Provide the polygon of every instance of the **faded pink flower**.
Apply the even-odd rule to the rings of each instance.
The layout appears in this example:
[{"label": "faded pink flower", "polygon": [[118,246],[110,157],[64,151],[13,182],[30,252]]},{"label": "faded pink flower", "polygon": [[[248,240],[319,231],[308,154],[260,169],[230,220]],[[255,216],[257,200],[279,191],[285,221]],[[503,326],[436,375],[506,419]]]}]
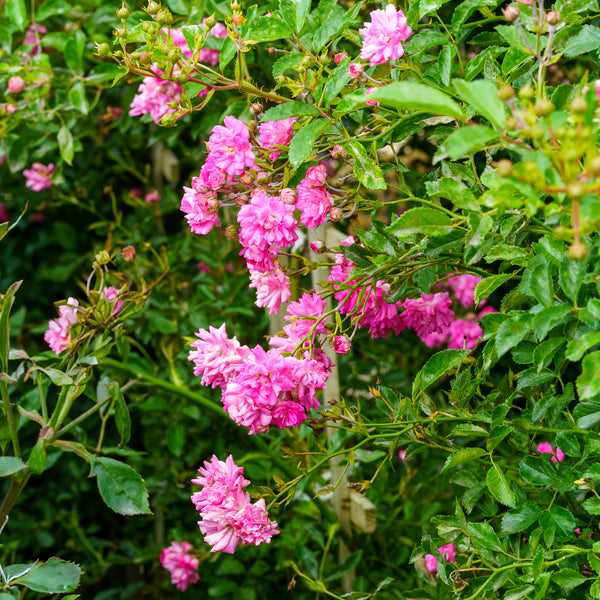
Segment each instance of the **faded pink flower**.
[{"label": "faded pink flower", "polygon": [[474,304],[474,292],[477,285],[483,278],[468,274],[460,274],[449,278],[447,282],[456,297],[465,308],[471,308]]},{"label": "faded pink flower", "polygon": [[359,30],[359,34],[365,38],[363,44],[360,57],[365,60],[370,60],[370,67],[403,57],[404,51],[401,41],[405,40],[411,35],[412,31],[402,10],[397,10],[392,4],[388,4],[384,10],[375,10],[370,14],[371,22],[364,22],[364,28]]},{"label": "faded pink flower", "polygon": [[58,307],[59,315],[57,319],[52,320],[48,322],[49,327],[44,335],[44,339],[55,353],[59,354],[71,345],[70,327],[76,323],[78,319],[77,308],[79,304],[75,298],[69,297],[66,305],[62,305]]},{"label": "faded pink flower", "polygon": [[31,169],[27,169],[23,171],[23,174],[26,178],[26,186],[36,192],[52,187],[53,184],[52,179],[52,174],[57,167],[53,164],[44,165],[37,162],[33,164]]},{"label": "faded pink flower", "polygon": [[432,333],[436,332],[441,333],[450,325],[454,318],[454,313],[450,307],[452,302],[447,292],[442,292],[434,294],[422,294],[420,299],[407,299],[402,303],[405,309],[401,316],[406,327],[413,328],[419,337],[423,338]]},{"label": "faded pink flower", "polygon": [[[453,543],[443,546],[438,549],[441,555],[445,558],[447,563],[451,563],[455,562],[455,548]],[[431,554],[426,554],[424,558],[426,565],[427,569],[433,574],[437,577],[439,576],[438,569],[438,558]]]},{"label": "faded pink flower", "polygon": [[[214,165],[213,161],[207,160],[200,170],[199,179],[201,184],[212,190],[219,190],[227,184],[227,173],[221,169]],[[206,191],[199,188],[198,191]]]},{"label": "faded pink flower", "polygon": [[19,76],[14,76],[9,78],[8,83],[8,88],[10,92],[15,93],[20,93],[24,89],[25,83],[24,79]]},{"label": "faded pink flower", "polygon": [[302,212],[300,219],[301,223],[312,229],[325,222],[329,211],[333,206],[333,200],[331,196],[324,187],[327,173],[324,165],[319,165],[309,168],[305,177],[300,183],[297,188],[298,195],[296,203],[296,208]]},{"label": "faded pink flower", "polygon": [[214,165],[232,176],[241,175],[246,167],[253,168],[255,164],[255,156],[250,147],[248,127],[236,117],[229,115],[224,118],[224,126],[218,125],[214,127],[208,143],[210,159]]},{"label": "faded pink flower", "polygon": [[135,260],[136,252],[134,247],[130,245],[123,248],[121,252],[121,255],[124,261],[130,263],[128,262],[132,262]]},{"label": "faded pink flower", "polygon": [[23,41],[23,45],[33,45],[33,48],[29,52],[29,56],[35,56],[40,51],[41,47],[41,43],[38,43],[38,38],[47,33],[47,28],[43,26],[33,23],[35,24],[31,24],[26,32],[25,37]]},{"label": "faded pink flower", "polygon": [[171,578],[171,582],[180,590],[184,592],[188,585],[193,584],[199,581],[199,576],[197,572],[199,564],[199,560],[188,553],[192,550],[192,545],[188,542],[172,542],[170,546],[163,549],[160,558],[161,565],[170,572]]},{"label": "faded pink flower", "polygon": [[552,455],[551,461],[554,463],[561,462],[565,459],[565,455],[559,447],[556,448],[556,452],[550,442],[542,442],[537,445],[537,451],[540,453],[547,453]]},{"label": "faded pink flower", "polygon": [[265,148],[276,150],[270,154],[269,158],[274,161],[279,157],[280,151],[280,147],[287,147],[291,139],[293,126],[297,119],[295,116],[290,118],[276,121],[270,121],[261,123],[259,127],[259,135],[258,140],[259,144]]},{"label": "faded pink flower", "polygon": [[478,323],[465,319],[457,319],[451,323],[446,332],[450,336],[448,348],[471,350],[475,348],[479,340],[483,335],[483,331]]},{"label": "faded pink flower", "polygon": [[351,63],[348,68],[348,72],[350,76],[354,79],[355,79],[359,78],[362,74],[364,70],[364,66],[362,64],[358,63]]}]

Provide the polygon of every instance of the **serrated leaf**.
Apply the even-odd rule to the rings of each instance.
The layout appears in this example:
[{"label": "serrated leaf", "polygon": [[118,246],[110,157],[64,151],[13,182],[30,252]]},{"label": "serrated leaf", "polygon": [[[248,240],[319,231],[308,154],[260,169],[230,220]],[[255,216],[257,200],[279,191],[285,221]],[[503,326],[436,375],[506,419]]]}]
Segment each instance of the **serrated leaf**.
[{"label": "serrated leaf", "polygon": [[310,156],[313,151],[313,147],[317,138],[326,130],[330,123],[327,119],[317,119],[302,127],[294,136],[290,141],[288,156],[291,164],[295,170]]},{"label": "serrated leaf", "polygon": [[97,477],[98,488],[101,496],[106,504],[117,513],[126,515],[143,514],[149,514],[148,493],[141,477],[133,468],[126,464],[110,458],[100,457],[93,461],[90,475]]},{"label": "serrated leaf", "polygon": [[276,121],[286,119],[291,117],[308,116],[319,114],[318,110],[313,106],[304,102],[294,101],[290,101],[273,107],[267,110],[261,120],[261,122]]},{"label": "serrated leaf", "polygon": [[513,277],[511,274],[500,274],[487,277],[477,284],[474,293],[474,299],[476,305],[487,298],[495,290]]},{"label": "serrated leaf", "polygon": [[490,127],[476,125],[472,126],[463,127],[452,133],[444,142],[442,147],[448,154],[451,159],[456,159],[468,154],[473,153],[482,149],[492,140],[498,139],[499,134]]},{"label": "serrated leaf", "polygon": [[280,13],[284,20],[292,25],[295,32],[299,34],[301,31],[311,6],[311,0],[279,0],[279,7]]},{"label": "serrated leaf", "polygon": [[600,422],[600,402],[596,401],[585,401],[583,402],[579,402],[573,411],[573,415],[576,420],[577,426],[582,429],[588,429]]},{"label": "serrated leaf", "polygon": [[455,467],[459,465],[474,460],[488,453],[484,448],[462,448],[455,451],[447,458],[441,471],[442,472]]},{"label": "serrated leaf", "polygon": [[291,53],[281,57],[273,64],[272,71],[274,78],[284,74],[288,70],[297,71],[300,65],[304,55],[300,53]]},{"label": "serrated leaf", "polygon": [[469,352],[465,350],[453,349],[447,349],[436,353],[426,363],[416,376],[413,383],[412,394],[414,399],[436,381],[462,362]]},{"label": "serrated leaf", "polygon": [[571,361],[579,361],[587,350],[600,343],[600,332],[596,331],[585,333],[580,337],[569,342],[566,351],[566,358]]},{"label": "serrated leaf", "polygon": [[525,503],[507,512],[502,518],[502,531],[506,533],[516,533],[524,531],[537,520],[539,516],[544,510],[542,507],[534,505],[530,503]]},{"label": "serrated leaf", "polygon": [[565,589],[570,590],[586,582],[588,578],[573,569],[561,569],[560,571],[552,576],[552,581]]},{"label": "serrated leaf", "polygon": [[268,17],[262,16],[253,19],[248,25],[246,36],[247,41],[262,42],[275,41],[281,39],[292,37],[292,32],[288,24],[276,15]]},{"label": "serrated leaf", "polygon": [[519,471],[522,478],[529,483],[536,485],[550,485],[556,482],[558,479],[557,473],[551,465],[549,461],[542,457],[538,456],[526,456],[519,464]]},{"label": "serrated leaf", "polygon": [[600,378],[597,373],[600,373],[600,351],[594,351],[583,358],[581,375],[576,379],[576,385],[580,400],[590,399],[600,393]]},{"label": "serrated leaf", "polygon": [[22,470],[26,468],[26,464],[19,457],[9,456],[0,457],[0,477],[6,477]]},{"label": "serrated leaf", "polygon": [[58,140],[61,157],[68,165],[72,165],[72,162],[74,154],[74,142],[73,137],[71,133],[66,126],[63,125],[60,129],[57,138]]},{"label": "serrated leaf", "polygon": [[18,578],[13,580],[12,584],[18,584],[37,592],[49,594],[72,592],[78,586],[81,573],[79,566],[74,563],[64,561],[55,557],[49,560],[45,563],[38,563],[24,575]]},{"label": "serrated leaf", "polygon": [[497,96],[498,88],[494,82],[483,80],[477,80],[468,82],[460,79],[454,79],[453,82],[454,87],[461,98],[470,104],[479,114],[483,116],[492,124],[498,128],[502,128],[506,119],[506,108],[504,104]]},{"label": "serrated leaf", "polygon": [[572,310],[572,308],[567,306],[552,306],[541,311],[535,315],[532,326],[535,335],[541,340],[545,338],[547,334],[552,328],[560,323]]},{"label": "serrated leaf", "polygon": [[367,153],[363,145],[356,140],[349,140],[347,146],[354,158],[354,172],[359,182],[369,189],[376,190],[381,190],[388,189],[380,167],[375,161],[368,157]]},{"label": "serrated leaf", "polygon": [[596,515],[600,515],[600,499],[594,497],[586,499],[582,504],[582,506],[589,514]]},{"label": "serrated leaf", "polygon": [[462,109],[450,96],[426,84],[411,82],[394,82],[379,88],[369,95],[369,99],[379,101],[381,105],[395,108],[424,111],[439,115],[447,115],[462,120],[464,116]]},{"label": "serrated leaf", "polygon": [[225,68],[237,54],[237,48],[234,41],[229,37],[224,40],[223,44],[219,53],[219,67],[220,71],[224,71]]},{"label": "serrated leaf", "polygon": [[514,347],[531,331],[533,315],[529,313],[523,313],[507,319],[502,323],[498,329],[496,336],[496,346],[499,357],[503,356],[507,351]]},{"label": "serrated leaf", "polygon": [[51,380],[54,384],[58,386],[69,385],[73,384],[73,380],[70,376],[63,372],[59,370],[54,368],[49,367],[47,368],[40,368]]},{"label": "serrated leaf", "polygon": [[84,34],[80,29],[77,29],[71,33],[64,49],[64,57],[68,67],[77,73],[82,74],[83,72],[83,54],[85,46],[86,38]]},{"label": "serrated leaf", "polygon": [[68,95],[70,101],[74,108],[83,114],[87,114],[89,110],[89,105],[86,96],[85,91],[85,87],[83,81],[77,80],[73,85],[69,91]]},{"label": "serrated leaf", "polygon": [[497,501],[511,508],[516,508],[516,500],[514,494],[510,488],[510,485],[503,472],[497,465],[492,464],[486,475],[486,481],[488,489]]},{"label": "serrated leaf", "polygon": [[350,61],[350,58],[345,58],[334,70],[333,72],[326,82],[322,98],[324,107],[328,109],[331,103],[345,86],[350,82],[351,76],[348,69]]},{"label": "serrated leaf", "polygon": [[568,58],[572,58],[591,51],[597,50],[600,46],[600,28],[590,25],[583,25],[579,31],[578,34],[570,38],[563,53]]},{"label": "serrated leaf", "polygon": [[404,212],[401,216],[393,221],[385,231],[399,237],[407,235],[420,234],[432,236],[443,235],[449,233],[452,229],[452,221],[449,216],[442,212],[431,208],[421,207],[417,207]]}]

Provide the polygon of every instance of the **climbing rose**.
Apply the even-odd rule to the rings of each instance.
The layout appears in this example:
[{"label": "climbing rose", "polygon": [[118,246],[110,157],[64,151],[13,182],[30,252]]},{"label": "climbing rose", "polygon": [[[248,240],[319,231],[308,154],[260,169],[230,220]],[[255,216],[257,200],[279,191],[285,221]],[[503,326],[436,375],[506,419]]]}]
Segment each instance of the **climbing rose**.
[{"label": "climbing rose", "polygon": [[50,187],[53,185],[52,178],[52,174],[56,168],[54,164],[45,165],[35,162],[37,163],[33,163],[32,168],[24,170],[23,173],[26,178],[26,186],[34,191],[38,192]]},{"label": "climbing rose", "polygon": [[279,146],[287,146],[290,142],[292,134],[292,129],[297,118],[291,116],[291,118],[275,121],[262,122],[259,127],[259,136],[258,141],[262,147],[274,150],[276,150],[269,155],[270,159],[274,161],[278,158],[280,153]]},{"label": "climbing rose", "polygon": [[248,127],[236,117],[229,115],[224,118],[224,126],[218,125],[214,127],[208,143],[209,151],[209,158],[215,166],[223,170],[231,176],[241,175],[246,167],[253,168],[255,164],[255,156],[250,148]]},{"label": "climbing rose", "polygon": [[221,224],[218,213],[219,203],[215,192],[205,187],[199,177],[194,177],[191,182],[192,188],[184,187],[184,195],[182,199],[180,210],[185,213],[185,217],[190,225],[192,232],[203,235],[208,234],[215,224],[218,228]]},{"label": "climbing rose", "polygon": [[101,293],[101,296],[106,299],[109,304],[114,304],[112,312],[113,316],[120,309],[123,304],[123,300],[119,298],[119,292],[114,286],[110,286],[103,289]]},{"label": "climbing rose", "polygon": [[[455,548],[453,543],[443,546],[438,549],[441,555],[445,557],[447,563],[455,562]],[[438,560],[434,555],[430,554],[426,554],[424,558],[426,565],[427,569],[437,577],[439,576],[438,571]]]},{"label": "climbing rose", "polygon": [[24,88],[25,82],[22,77],[18,76],[14,76],[9,78],[8,83],[8,87],[9,91],[13,93],[17,93],[21,92]]},{"label": "climbing rose", "polygon": [[479,340],[483,335],[483,331],[477,322],[472,321],[465,319],[457,319],[450,324],[447,332],[450,336],[448,348],[472,350],[477,344]]},{"label": "climbing rose", "polygon": [[563,451],[558,447],[554,450],[553,446],[548,442],[540,442],[537,447],[537,451],[541,453],[547,453],[552,455],[551,461],[554,463],[561,462],[565,459],[565,455]]},{"label": "climbing rose", "polygon": [[172,542],[170,546],[162,550],[160,558],[161,565],[171,573],[171,581],[180,591],[184,591],[189,584],[193,584],[199,581],[199,576],[197,572],[199,564],[199,560],[188,553],[193,548],[189,542]]},{"label": "climbing rose", "polygon": [[257,296],[256,305],[260,307],[268,308],[270,314],[276,314],[279,310],[280,304],[288,301],[291,295],[289,278],[278,265],[271,270],[264,272],[254,270],[250,272],[250,276],[251,282],[249,288],[255,288]]},{"label": "climbing rose", "polygon": [[351,346],[350,340],[347,336],[343,335],[341,336],[335,336],[333,340],[333,347],[335,352],[339,354],[346,354],[350,350]]},{"label": "climbing rose", "polygon": [[359,78],[362,74],[364,70],[364,66],[362,64],[358,63],[351,63],[348,68],[348,72],[351,77],[351,78],[355,79]]},{"label": "climbing rose", "polygon": [[459,274],[448,279],[448,283],[454,294],[459,301],[465,308],[471,308],[474,304],[474,291],[477,285],[483,278],[468,274]]},{"label": "climbing rose", "polygon": [[211,552],[221,551],[232,554],[240,541],[244,544],[258,545],[263,542],[270,543],[272,536],[278,534],[277,523],[269,520],[264,500],[262,499],[251,505],[249,494],[242,489],[251,483],[243,477],[243,468],[236,465],[230,454],[224,463],[213,455],[211,462],[204,461],[204,468],[199,468],[200,477],[191,482],[203,486],[202,490],[193,494],[191,498],[202,519],[198,523],[200,530],[205,536],[206,542],[213,546]]},{"label": "climbing rose", "polygon": [[365,27],[359,30],[359,34],[365,37],[360,57],[365,60],[369,60],[371,67],[402,57],[405,52],[400,42],[407,39],[411,35],[412,31],[402,10],[397,10],[392,4],[388,4],[384,10],[376,10],[371,13],[371,22],[364,22]]},{"label": "climbing rose", "polygon": [[298,195],[296,203],[296,208],[302,212],[300,219],[301,223],[312,229],[325,222],[329,211],[333,206],[333,200],[330,194],[326,190],[324,186],[326,177],[326,169],[324,165],[319,165],[309,168],[305,177],[299,184],[297,189]]},{"label": "climbing rose", "polygon": [[[176,112],[176,109],[171,108],[166,104],[173,102],[177,103],[181,100],[182,86],[178,83],[161,79],[157,77],[145,77],[143,81],[140,85],[137,93],[130,105],[129,116],[136,116],[149,114],[154,122],[158,124],[164,115]],[[155,69],[159,75],[162,71]]]},{"label": "climbing rose", "polygon": [[422,294],[420,299],[406,299],[403,304],[405,309],[401,316],[404,323],[407,327],[413,328],[419,337],[423,338],[432,333],[436,332],[441,333],[448,327],[453,320],[454,314],[450,307],[451,303],[448,293],[444,292],[433,294]]},{"label": "climbing rose", "polygon": [[59,354],[71,345],[70,327],[77,322],[78,318],[77,312],[78,302],[75,298],[69,297],[66,305],[62,305],[58,307],[59,314],[59,318],[49,321],[49,329],[45,332],[44,339],[55,353]]}]

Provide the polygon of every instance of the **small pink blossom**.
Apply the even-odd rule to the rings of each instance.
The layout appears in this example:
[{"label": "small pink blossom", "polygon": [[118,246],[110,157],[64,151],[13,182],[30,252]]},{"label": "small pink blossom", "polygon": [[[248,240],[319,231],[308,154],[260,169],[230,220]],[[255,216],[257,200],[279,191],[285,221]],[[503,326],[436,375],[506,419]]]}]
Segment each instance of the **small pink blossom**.
[{"label": "small pink blossom", "polygon": [[256,305],[260,307],[268,308],[270,314],[276,314],[279,310],[280,305],[288,301],[291,296],[289,277],[283,272],[281,268],[276,268],[268,272],[251,271],[250,276],[251,282],[249,287],[256,289],[257,298]]},{"label": "small pink blossom", "polygon": [[9,78],[8,83],[8,88],[10,92],[15,93],[20,93],[24,89],[25,83],[24,79],[19,76],[14,76]]},{"label": "small pink blossom", "polygon": [[36,192],[52,187],[53,184],[52,179],[52,175],[56,168],[56,166],[52,163],[45,165],[37,162],[33,164],[31,169],[27,169],[23,171],[23,174],[26,178],[26,186]]},{"label": "small pink blossom", "polygon": [[[171,108],[168,103],[177,103],[181,100],[182,88],[179,83],[161,79],[157,77],[145,77],[143,81],[140,85],[137,93],[130,105],[129,116],[136,116],[149,114],[154,122],[158,124],[164,115],[176,112],[176,108]],[[163,74],[160,70],[155,68],[158,74]]]},{"label": "small pink blossom", "polygon": [[447,332],[450,338],[448,344],[448,348],[471,350],[475,348],[479,340],[483,335],[483,331],[477,322],[465,319],[457,319],[449,325]]},{"label": "small pink blossom", "polygon": [[232,115],[227,115],[224,120],[224,126],[218,125],[214,127],[208,143],[210,159],[214,165],[232,176],[241,175],[245,168],[253,168],[255,164],[255,156],[250,147],[248,127],[241,121]]},{"label": "small pink blossom", "polygon": [[197,263],[197,267],[200,274],[207,274],[211,272],[211,269],[209,265],[201,261]]},{"label": "small pink blossom", "polygon": [[362,64],[358,63],[351,63],[348,68],[348,72],[350,76],[354,79],[355,79],[359,78],[362,74],[364,70],[364,66]]},{"label": "small pink blossom", "polygon": [[[453,543],[443,546],[438,549],[440,554],[445,558],[447,563],[451,563],[455,562],[455,548]],[[425,563],[428,570],[437,577],[439,576],[438,569],[438,561],[437,557],[431,554],[426,554],[424,557]]]},{"label": "small pink blossom", "polygon": [[60,354],[64,350],[70,347],[71,341],[70,328],[78,321],[78,308],[79,304],[77,299],[69,297],[66,304],[58,307],[59,317],[48,322],[49,327],[44,336],[45,341],[56,354]]},{"label": "small pink blossom", "polygon": [[292,135],[293,126],[297,119],[295,116],[290,118],[276,121],[269,121],[261,123],[259,127],[259,133],[258,142],[262,147],[274,150],[268,157],[274,161],[279,157],[280,151],[280,147],[286,147],[290,142]]},{"label": "small pink blossom", "polygon": [[333,342],[333,348],[336,353],[341,354],[346,354],[351,349],[351,344],[349,338],[345,335],[339,335],[334,337]]},{"label": "small pink blossom", "polygon": [[348,57],[348,54],[346,52],[343,52],[335,54],[334,59],[335,64],[338,65],[346,58]]},{"label": "small pink blossom", "polygon": [[160,202],[160,195],[156,189],[155,188],[151,188],[146,194],[144,198],[144,200],[146,204],[150,204]]},{"label": "small pink blossom", "polygon": [[123,304],[123,300],[119,298],[119,290],[112,286],[110,286],[103,289],[101,293],[101,297],[105,298],[109,304],[115,303],[111,314],[116,314],[119,310]]},{"label": "small pink blossom", "polygon": [[392,4],[388,4],[384,10],[374,10],[371,14],[371,22],[364,22],[364,28],[359,30],[359,34],[365,38],[363,44],[360,57],[365,60],[370,60],[370,67],[403,57],[404,49],[401,43],[411,35],[412,31],[402,10],[397,10]]},{"label": "small pink blossom", "polygon": [[552,455],[551,462],[555,463],[564,461],[565,455],[560,448],[557,447],[555,451],[552,445],[548,442],[542,442],[537,445],[537,452],[542,453],[547,453]]},{"label": "small pink blossom", "polygon": [[474,304],[474,292],[477,285],[483,278],[468,274],[461,274],[448,278],[448,284],[461,304],[466,308],[471,308]]},{"label": "small pink blossom", "polygon": [[194,177],[191,182],[192,188],[184,187],[184,195],[181,203],[180,210],[185,213],[185,217],[191,228],[192,232],[202,235],[208,234],[216,224],[218,228],[221,224],[218,213],[219,203],[215,192],[202,185],[200,178]]},{"label": "small pink blossom", "polygon": [[124,261],[130,263],[128,262],[132,262],[135,260],[136,252],[134,247],[130,245],[123,248],[121,252],[121,255]]},{"label": "small pink blossom", "polygon": [[180,590],[184,592],[188,585],[193,584],[199,581],[199,576],[197,572],[199,564],[199,560],[188,553],[192,550],[192,545],[188,542],[172,542],[170,546],[162,550],[160,558],[161,565],[170,572],[171,578],[171,582]]},{"label": "small pink blossom", "polygon": [[405,309],[402,315],[402,319],[406,327],[413,328],[419,337],[423,338],[432,333],[436,332],[441,333],[450,325],[454,318],[454,313],[450,307],[452,302],[447,292],[442,292],[434,294],[422,294],[420,299],[408,299],[404,301],[403,305]]},{"label": "small pink blossom", "polygon": [[302,212],[300,219],[301,223],[312,229],[325,222],[329,211],[333,206],[333,200],[331,196],[324,187],[327,173],[326,169],[324,165],[318,165],[308,169],[306,176],[300,183],[297,188],[298,196],[296,203],[296,208]]}]

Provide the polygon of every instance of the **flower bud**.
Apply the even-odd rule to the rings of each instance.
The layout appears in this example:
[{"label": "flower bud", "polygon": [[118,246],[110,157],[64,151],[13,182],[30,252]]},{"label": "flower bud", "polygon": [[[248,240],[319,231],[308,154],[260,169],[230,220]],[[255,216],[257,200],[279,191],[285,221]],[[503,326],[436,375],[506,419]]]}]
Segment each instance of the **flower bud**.
[{"label": "flower bud", "polygon": [[240,9],[240,6],[237,0],[233,0],[230,5],[230,9],[233,11],[236,11]]},{"label": "flower bud", "polygon": [[123,4],[121,8],[118,9],[116,15],[117,13],[118,18],[122,20],[126,20],[129,17],[130,13],[129,9]]},{"label": "flower bud", "polygon": [[111,51],[110,47],[108,43],[104,42],[105,43],[97,44],[96,49],[96,54],[101,57],[110,57],[111,53]]},{"label": "flower bud", "polygon": [[347,157],[347,153],[343,147],[341,145],[337,144],[332,148],[331,153],[332,157],[336,159],[343,159]]},{"label": "flower bud", "polygon": [[310,246],[311,251],[316,254],[321,254],[325,252],[326,252],[327,248],[325,243],[324,242],[320,240],[315,240],[317,241],[310,242],[309,246]]},{"label": "flower bud", "polygon": [[534,97],[535,93],[535,91],[532,85],[528,83],[522,87],[519,91],[518,93],[518,97],[522,100],[530,100]]},{"label": "flower bud", "polygon": [[588,165],[587,169],[588,173],[592,175],[593,177],[597,177],[600,176],[600,155],[597,155],[592,159]]},{"label": "flower bud", "polygon": [[245,21],[246,20],[244,16],[240,13],[236,13],[232,15],[232,22],[237,26],[241,26]]},{"label": "flower bud", "polygon": [[575,242],[569,247],[568,252],[568,256],[570,260],[577,261],[583,261],[587,259],[588,253],[588,247],[584,244],[580,242]]},{"label": "flower bud", "polygon": [[510,84],[505,84],[500,87],[497,93],[498,98],[503,101],[506,101],[515,96],[514,88]]},{"label": "flower bud", "polygon": [[105,250],[101,251],[95,255],[95,261],[101,266],[108,264],[110,261],[110,257],[109,253]]},{"label": "flower bud", "polygon": [[175,81],[180,84],[184,84],[188,82],[188,75],[183,72],[179,72],[174,78]]},{"label": "flower bud", "polygon": [[124,261],[129,263],[134,261],[135,260],[136,252],[134,247],[130,245],[131,246],[124,247],[121,252],[121,257],[122,257]]},{"label": "flower bud", "polygon": [[210,29],[216,25],[217,21],[214,14],[213,14],[203,20],[203,23],[206,27]]},{"label": "flower bud", "polygon": [[159,123],[161,126],[169,128],[169,127],[173,127],[177,125],[177,120],[174,114],[172,113],[167,113],[161,117]]},{"label": "flower bud", "polygon": [[144,66],[149,66],[152,62],[152,56],[151,52],[147,51],[142,51],[138,54],[140,54],[139,59],[139,63]]},{"label": "flower bud", "polygon": [[343,52],[339,53],[337,53],[334,57],[334,61],[336,65],[339,65],[348,55],[347,53]]},{"label": "flower bud", "polygon": [[552,10],[547,13],[546,18],[546,22],[550,25],[556,26],[560,21],[561,19],[560,13],[554,10]]},{"label": "flower bud", "polygon": [[510,160],[506,159],[502,159],[497,162],[495,166],[498,174],[502,177],[507,177],[511,175],[513,170],[513,164]]},{"label": "flower bud", "polygon": [[150,1],[147,6],[146,11],[149,15],[155,15],[159,12],[160,8],[160,5],[156,2],[154,0],[150,0]]},{"label": "flower bud", "polygon": [[520,10],[518,6],[510,5],[502,10],[505,18],[508,22],[514,22],[519,18],[520,14]]},{"label": "flower bud", "polygon": [[8,88],[10,92],[15,93],[20,93],[24,89],[25,83],[24,79],[19,76],[14,76],[9,78],[8,83]]},{"label": "flower bud", "polygon": [[566,185],[566,193],[568,197],[572,199],[576,199],[580,197],[584,194],[585,190],[584,186],[579,182],[571,182]]},{"label": "flower bud", "polygon": [[330,219],[335,222],[340,220],[341,216],[342,216],[342,212],[340,208],[335,206],[330,209],[329,214]]},{"label": "flower bud", "polygon": [[539,99],[535,104],[534,109],[536,115],[542,117],[546,117],[550,115],[554,111],[555,107],[551,100],[547,99]]},{"label": "flower bud", "polygon": [[349,66],[348,71],[350,75],[353,79],[355,79],[359,78],[362,74],[364,70],[364,66],[362,64],[358,63],[351,63]]},{"label": "flower bud", "polygon": [[167,54],[167,58],[169,62],[174,63],[175,63],[181,59],[181,48],[178,46],[174,46],[176,47],[171,48]]},{"label": "flower bud", "polygon": [[280,197],[283,202],[288,205],[294,205],[296,200],[296,190],[289,188],[283,188],[280,192]]},{"label": "flower bud", "polygon": [[333,338],[333,340],[329,340],[330,345],[331,345],[336,353],[341,354],[345,354],[349,351],[351,347],[351,343],[349,339],[346,335],[338,335]]},{"label": "flower bud", "polygon": [[146,33],[151,33],[154,29],[154,23],[150,21],[143,21],[142,24],[142,30]]},{"label": "flower bud", "polygon": [[253,116],[256,116],[261,114],[263,110],[263,108],[262,104],[258,102],[255,102],[250,105],[250,111]]},{"label": "flower bud", "polygon": [[589,106],[586,100],[582,97],[578,97],[571,103],[571,111],[575,114],[584,114],[589,110]]},{"label": "flower bud", "polygon": [[173,18],[171,12],[167,8],[163,8],[165,9],[160,10],[156,16],[156,21],[159,26],[170,26],[173,22]]},{"label": "flower bud", "polygon": [[229,225],[229,226],[225,228],[224,232],[226,237],[229,239],[233,240],[237,239],[238,235],[238,231],[236,226],[234,225]]}]

